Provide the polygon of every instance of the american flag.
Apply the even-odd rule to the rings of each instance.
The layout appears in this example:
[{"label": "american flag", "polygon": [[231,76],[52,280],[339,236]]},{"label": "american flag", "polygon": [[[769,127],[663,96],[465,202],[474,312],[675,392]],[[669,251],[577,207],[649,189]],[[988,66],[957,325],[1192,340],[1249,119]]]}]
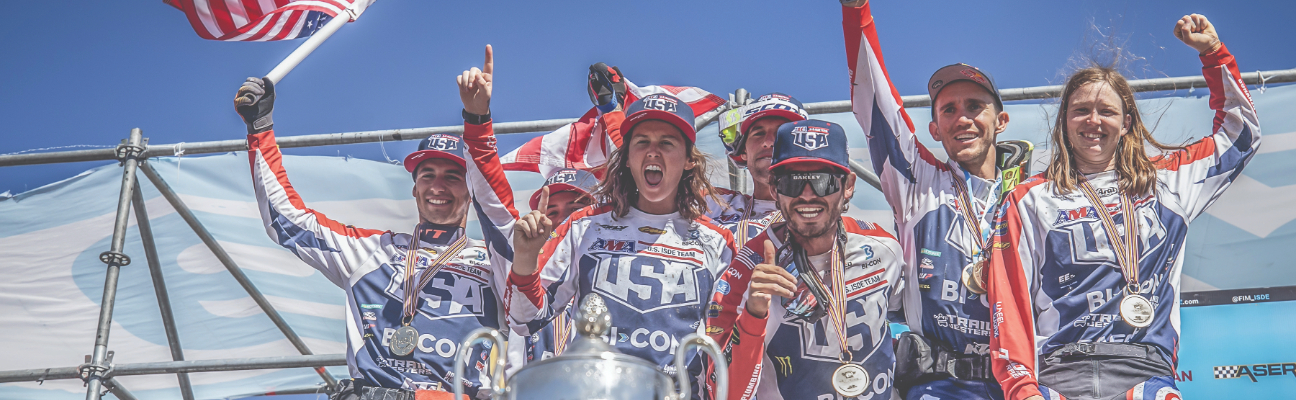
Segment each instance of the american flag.
[{"label": "american flag", "polygon": [[356,12],[362,12],[372,0],[162,0],[167,4],[183,11],[197,34],[204,39],[227,41],[264,41],[287,40],[307,37],[313,34],[333,18],[341,14],[348,18],[353,18],[344,11],[357,2]]},{"label": "american flag", "polygon": [[[620,138],[609,137],[597,121],[598,114],[596,109],[592,108],[575,122],[532,140],[500,158],[505,170],[538,172],[547,177],[554,171],[561,168],[596,169],[607,163],[609,148],[620,144]],[[726,100],[699,88],[658,85],[638,86],[627,80],[627,104],[650,94],[663,93],[670,94],[688,103],[696,115],[701,115],[725,104]]]}]

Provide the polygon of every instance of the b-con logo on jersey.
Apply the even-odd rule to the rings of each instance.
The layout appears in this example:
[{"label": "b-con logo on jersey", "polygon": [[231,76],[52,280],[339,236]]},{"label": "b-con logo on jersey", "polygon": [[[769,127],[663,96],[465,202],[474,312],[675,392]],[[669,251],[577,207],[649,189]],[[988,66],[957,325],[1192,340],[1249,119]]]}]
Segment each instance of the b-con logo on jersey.
[{"label": "b-con logo on jersey", "polygon": [[592,251],[607,251],[612,252],[635,253],[636,242],[632,240],[623,240],[601,239],[602,238],[596,240],[594,244],[587,250]]},{"label": "b-con logo on jersey", "polygon": [[793,144],[798,146],[808,151],[811,151],[828,146],[828,139],[829,129],[825,127],[813,126],[805,126],[803,125],[794,127],[791,132],[793,139]]},{"label": "b-con logo on jersey", "polygon": [[616,302],[642,313],[661,309],[700,305],[700,294],[699,282],[712,282],[711,276],[698,276],[705,274],[705,270],[693,264],[649,257],[618,255],[597,258],[588,255],[581,258],[581,270],[593,270],[593,289]]},{"label": "b-con logo on jersey", "polygon": [[[436,276],[418,294],[419,301],[417,311],[430,320],[464,317],[480,317],[496,314],[497,306],[493,292],[484,278],[477,277],[448,266],[437,272]],[[394,272],[385,291],[391,298],[403,301],[404,293],[403,274]]]}]

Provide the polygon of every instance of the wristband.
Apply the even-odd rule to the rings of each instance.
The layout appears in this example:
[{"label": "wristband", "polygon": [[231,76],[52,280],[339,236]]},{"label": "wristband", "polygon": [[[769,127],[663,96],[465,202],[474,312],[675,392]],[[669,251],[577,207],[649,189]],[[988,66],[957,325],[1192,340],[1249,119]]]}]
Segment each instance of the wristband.
[{"label": "wristband", "polygon": [[462,116],[466,124],[481,125],[491,122],[491,115],[489,112],[485,114],[480,115],[471,113],[465,110],[462,111]]}]

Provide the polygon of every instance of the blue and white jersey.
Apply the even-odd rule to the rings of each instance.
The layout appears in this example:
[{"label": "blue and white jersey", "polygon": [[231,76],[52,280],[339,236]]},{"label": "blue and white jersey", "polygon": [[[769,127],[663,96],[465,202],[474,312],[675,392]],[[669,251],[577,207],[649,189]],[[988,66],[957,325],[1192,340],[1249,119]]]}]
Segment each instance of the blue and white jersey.
[{"label": "blue and white jersey", "polygon": [[[530,335],[544,327],[574,299],[595,292],[604,298],[613,322],[607,340],[621,352],[641,358],[673,374],[673,357],[681,339],[688,334],[701,332],[706,319],[705,306],[714,290],[723,290],[714,284],[733,256],[732,234],[703,217],[689,221],[677,214],[653,215],[632,208],[623,218],[614,218],[610,205],[579,210],[558,226],[540,253],[538,272],[529,276],[510,275],[507,301],[511,327],[522,335]],[[694,353],[690,366],[699,366]]]},{"label": "blue and white jersey", "polygon": [[[902,296],[905,321],[912,330],[923,335],[937,345],[966,354],[987,354],[990,330],[989,306],[985,297],[966,290],[961,279],[962,271],[979,251],[977,239],[990,229],[995,214],[987,211],[998,199],[997,182],[984,180],[965,173],[957,163],[940,161],[917,140],[913,124],[903,107],[903,102],[886,74],[873,20],[868,7],[857,9],[842,8],[852,86],[852,109],[867,138],[873,170],[881,179],[881,190],[893,211],[896,228],[896,237],[903,249],[905,286]],[[977,226],[967,223],[957,200],[959,195],[956,179],[969,185]]]},{"label": "blue and white jersey", "polygon": [[[717,225],[728,230],[734,235],[735,245],[738,248],[765,230],[769,225],[782,219],[774,200],[764,200],[756,199],[752,196],[728,189],[716,188],[713,196],[707,196],[708,206],[707,216]],[[743,221],[747,221],[745,229],[746,237],[742,237]]]},{"label": "blue and white jersey", "polygon": [[[462,233],[462,229],[425,232],[417,244],[409,234],[358,228],[335,221],[307,207],[289,182],[281,163],[282,158],[271,131],[247,136],[254,190],[260,213],[270,238],[296,255],[346,292],[347,358],[351,377],[378,386],[392,388],[451,391],[453,362],[461,340],[473,330],[484,327],[498,329],[503,326],[501,288],[505,276],[491,267],[485,243],[470,239],[466,247],[442,267],[418,295],[418,305],[411,326],[419,332],[414,353],[398,357],[388,348],[390,337],[402,324],[405,270],[409,246],[416,245],[415,276],[444,256],[443,249]],[[465,370],[468,395],[478,398],[480,388],[489,386],[489,375],[482,372],[490,363],[490,345],[474,347]]]}]

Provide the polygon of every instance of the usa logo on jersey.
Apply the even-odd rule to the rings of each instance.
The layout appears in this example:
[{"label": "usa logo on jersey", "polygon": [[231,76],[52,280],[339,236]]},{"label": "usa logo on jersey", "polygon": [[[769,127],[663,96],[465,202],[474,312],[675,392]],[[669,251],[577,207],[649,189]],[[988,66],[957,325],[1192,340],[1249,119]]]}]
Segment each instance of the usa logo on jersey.
[{"label": "usa logo on jersey", "polygon": [[794,144],[808,151],[813,151],[817,149],[827,147],[828,145],[828,135],[829,131],[826,127],[810,126],[797,126],[792,129],[793,143]]},{"label": "usa logo on jersey", "polygon": [[591,278],[593,289],[609,299],[641,313],[649,312],[661,309],[700,305],[699,282],[711,282],[710,276],[697,276],[705,273],[705,269],[693,264],[648,257],[627,255],[611,255],[603,257],[587,255],[581,258],[582,270],[593,271]]}]

